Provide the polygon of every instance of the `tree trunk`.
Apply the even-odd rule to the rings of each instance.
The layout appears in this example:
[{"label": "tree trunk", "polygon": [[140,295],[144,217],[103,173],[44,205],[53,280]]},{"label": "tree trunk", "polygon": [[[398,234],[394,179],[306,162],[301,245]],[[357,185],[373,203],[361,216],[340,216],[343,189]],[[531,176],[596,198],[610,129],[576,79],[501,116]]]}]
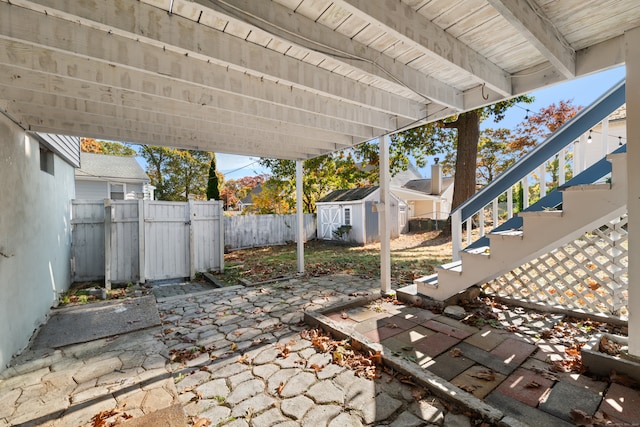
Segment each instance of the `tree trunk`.
[{"label": "tree trunk", "polygon": [[452,204],[452,210],[461,204],[474,194],[476,190],[476,173],[480,118],[477,111],[471,111],[459,115],[458,120],[450,125],[458,129],[458,138],[454,182],[454,194]]}]

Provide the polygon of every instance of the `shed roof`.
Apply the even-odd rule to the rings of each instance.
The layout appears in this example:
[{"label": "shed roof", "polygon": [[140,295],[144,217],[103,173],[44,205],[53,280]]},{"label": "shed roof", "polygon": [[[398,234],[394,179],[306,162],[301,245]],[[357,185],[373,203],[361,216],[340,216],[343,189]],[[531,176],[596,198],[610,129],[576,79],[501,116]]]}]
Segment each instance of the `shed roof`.
[{"label": "shed roof", "polygon": [[[417,179],[406,182],[403,187],[412,190],[420,192],[426,194],[432,195],[431,190],[431,179]],[[454,177],[443,177],[442,182],[442,186],[440,195],[446,191],[454,182]]]},{"label": "shed roof", "polygon": [[379,186],[369,186],[371,187],[366,187],[350,189],[335,190],[330,193],[317,201],[316,203],[337,202],[359,201],[365,198],[374,192],[379,189]]},{"label": "shed roof", "polygon": [[80,155],[80,168],[75,171],[76,177],[85,177],[102,178],[106,180],[111,179],[136,180],[142,182],[150,182],[149,178],[135,158],[130,156],[117,156],[82,152]]}]

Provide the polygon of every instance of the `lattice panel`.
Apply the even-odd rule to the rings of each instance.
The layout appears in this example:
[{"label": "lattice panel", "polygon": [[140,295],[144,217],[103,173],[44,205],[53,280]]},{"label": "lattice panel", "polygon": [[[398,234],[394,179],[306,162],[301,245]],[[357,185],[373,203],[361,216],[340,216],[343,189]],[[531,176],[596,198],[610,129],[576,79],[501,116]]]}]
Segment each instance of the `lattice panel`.
[{"label": "lattice panel", "polygon": [[625,216],[606,224],[574,241],[519,267],[504,275],[485,284],[484,289],[486,293],[517,300],[590,312],[622,316],[627,316],[628,259],[627,220]]}]

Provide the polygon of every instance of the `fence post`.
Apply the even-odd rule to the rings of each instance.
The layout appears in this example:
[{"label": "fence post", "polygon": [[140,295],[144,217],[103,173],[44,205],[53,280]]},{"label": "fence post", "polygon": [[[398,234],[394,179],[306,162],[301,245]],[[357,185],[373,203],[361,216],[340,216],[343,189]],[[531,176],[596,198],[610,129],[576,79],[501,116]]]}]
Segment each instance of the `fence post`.
[{"label": "fence post", "polygon": [[193,200],[189,199],[186,207],[187,215],[186,224],[188,224],[189,230],[189,264],[190,280],[195,280],[195,256],[194,227],[192,217],[192,213],[194,210]]},{"label": "fence post", "polygon": [[139,283],[145,283],[146,280],[145,275],[145,232],[144,211],[145,213],[144,205],[145,201],[139,198],[138,203],[138,244],[139,276]]},{"label": "fence post", "polygon": [[104,229],[105,235],[104,239],[105,243],[105,286],[106,290],[111,290],[111,246],[112,242],[111,240],[112,234],[111,230],[112,218],[112,207],[110,199],[104,199],[104,207],[105,211],[104,216]]},{"label": "fence post", "polygon": [[224,215],[223,202],[219,200],[218,204],[219,210],[218,209],[219,215],[219,258],[220,256],[219,263],[219,270],[221,273],[224,272],[224,257],[225,247],[224,228],[225,230],[224,224],[225,220]]}]

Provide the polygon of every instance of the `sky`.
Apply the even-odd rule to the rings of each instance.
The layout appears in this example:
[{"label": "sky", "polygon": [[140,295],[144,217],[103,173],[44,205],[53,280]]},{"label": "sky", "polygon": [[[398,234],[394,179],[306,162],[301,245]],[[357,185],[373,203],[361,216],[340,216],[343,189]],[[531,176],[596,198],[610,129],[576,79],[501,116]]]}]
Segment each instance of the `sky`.
[{"label": "sky", "polygon": [[[533,103],[519,105],[510,109],[501,122],[497,123],[490,119],[485,121],[482,127],[515,129],[516,125],[523,121],[527,113],[527,109],[532,112],[537,112],[541,109],[561,100],[571,100],[573,105],[586,107],[624,77],[626,69],[622,66],[609,70],[545,88],[531,93],[536,98]],[[254,176],[268,171],[261,168],[258,162],[259,158],[226,154],[222,153],[216,153],[217,169],[223,173],[226,179],[237,179],[247,176]],[[430,174],[430,164],[420,170],[426,179]]]}]

